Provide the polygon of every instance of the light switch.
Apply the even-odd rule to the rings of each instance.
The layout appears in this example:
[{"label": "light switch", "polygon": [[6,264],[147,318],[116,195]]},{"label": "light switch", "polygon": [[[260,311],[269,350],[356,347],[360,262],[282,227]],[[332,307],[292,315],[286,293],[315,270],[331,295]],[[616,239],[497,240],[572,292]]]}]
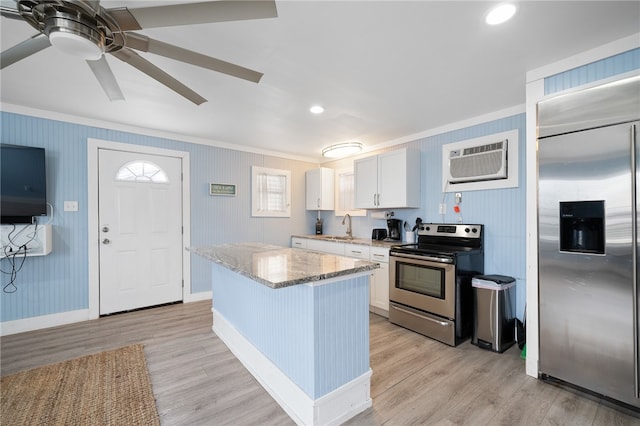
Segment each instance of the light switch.
[{"label": "light switch", "polygon": [[64,201],[64,211],[78,211],[78,202],[76,201]]}]

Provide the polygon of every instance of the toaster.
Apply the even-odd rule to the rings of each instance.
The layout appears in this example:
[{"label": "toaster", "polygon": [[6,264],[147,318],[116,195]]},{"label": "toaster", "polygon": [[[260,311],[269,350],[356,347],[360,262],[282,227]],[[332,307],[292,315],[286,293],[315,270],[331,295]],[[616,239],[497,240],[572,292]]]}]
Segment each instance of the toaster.
[{"label": "toaster", "polygon": [[376,228],[378,229],[373,229],[372,234],[372,240],[382,240],[386,238],[387,236],[387,229],[385,228]]}]

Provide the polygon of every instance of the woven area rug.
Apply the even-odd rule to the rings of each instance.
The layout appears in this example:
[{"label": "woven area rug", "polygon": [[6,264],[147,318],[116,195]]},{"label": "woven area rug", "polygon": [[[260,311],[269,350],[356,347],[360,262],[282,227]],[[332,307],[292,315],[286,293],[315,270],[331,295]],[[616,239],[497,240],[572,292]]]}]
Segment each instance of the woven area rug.
[{"label": "woven area rug", "polygon": [[0,422],[4,425],[160,425],[142,344],[138,344],[74,359],[6,376],[1,378],[0,397],[1,401]]}]

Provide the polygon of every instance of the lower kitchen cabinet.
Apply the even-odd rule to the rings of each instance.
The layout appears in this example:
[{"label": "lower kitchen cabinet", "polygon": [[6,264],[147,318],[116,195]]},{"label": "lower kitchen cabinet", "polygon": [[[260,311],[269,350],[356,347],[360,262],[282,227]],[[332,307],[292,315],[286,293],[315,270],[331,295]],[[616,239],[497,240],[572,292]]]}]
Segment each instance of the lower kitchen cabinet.
[{"label": "lower kitchen cabinet", "polygon": [[291,247],[305,249],[322,253],[326,253],[368,260],[379,263],[381,268],[373,270],[370,280],[370,311],[377,314],[388,318],[389,304],[389,248],[347,243],[335,242],[310,238],[292,237],[291,243]]},{"label": "lower kitchen cabinet", "polygon": [[380,268],[373,271],[370,284],[370,311],[382,316],[388,317],[389,305],[389,248],[372,247],[369,260],[379,262]]},{"label": "lower kitchen cabinet", "polygon": [[291,247],[294,248],[307,249],[307,244],[308,240],[303,238],[293,237],[292,238]]},{"label": "lower kitchen cabinet", "polygon": [[319,240],[309,239],[307,242],[307,249],[313,251],[343,256],[345,255],[345,244]]}]

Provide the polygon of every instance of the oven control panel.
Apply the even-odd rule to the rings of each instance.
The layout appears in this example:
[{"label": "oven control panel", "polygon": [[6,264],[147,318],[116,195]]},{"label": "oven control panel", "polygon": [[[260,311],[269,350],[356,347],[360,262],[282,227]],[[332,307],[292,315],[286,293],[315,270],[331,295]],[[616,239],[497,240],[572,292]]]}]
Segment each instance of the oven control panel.
[{"label": "oven control panel", "polygon": [[456,238],[454,237],[463,238],[481,238],[483,225],[475,224],[449,224],[427,223],[422,223],[418,229],[418,235],[433,236],[447,237]]}]

